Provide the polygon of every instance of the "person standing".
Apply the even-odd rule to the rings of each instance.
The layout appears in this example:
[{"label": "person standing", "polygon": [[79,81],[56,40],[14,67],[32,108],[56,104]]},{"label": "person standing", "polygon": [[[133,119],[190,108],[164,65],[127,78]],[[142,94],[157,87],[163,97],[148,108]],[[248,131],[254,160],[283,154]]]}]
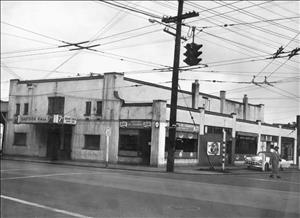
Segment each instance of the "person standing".
[{"label": "person standing", "polygon": [[279,147],[275,145],[274,150],[271,154],[270,161],[272,165],[272,175],[271,173],[270,177],[273,178],[276,176],[278,178],[282,178],[278,175],[279,167],[279,161],[281,160],[280,156],[278,152]]}]

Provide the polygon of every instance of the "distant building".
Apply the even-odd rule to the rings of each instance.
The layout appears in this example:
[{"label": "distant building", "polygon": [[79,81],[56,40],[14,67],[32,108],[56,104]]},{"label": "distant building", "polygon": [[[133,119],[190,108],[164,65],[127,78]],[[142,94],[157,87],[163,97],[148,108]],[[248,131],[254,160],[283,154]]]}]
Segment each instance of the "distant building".
[{"label": "distant building", "polygon": [[8,101],[2,101],[1,99],[0,104],[0,150],[2,153],[2,149],[4,142],[4,135],[6,124],[8,113]]},{"label": "distant building", "polygon": [[[133,163],[157,166],[166,165],[166,147],[169,141],[168,136],[168,122],[170,111],[170,100],[171,88],[139,80],[127,78],[119,73],[106,73],[102,75],[97,75],[86,77],[80,77],[25,81],[11,80],[10,85],[8,121],[4,153],[44,157],[52,159],[67,159],[105,161],[107,143],[109,147],[108,151],[109,163]],[[226,146],[226,161],[232,163],[240,156],[247,154],[254,154],[262,150],[268,150],[276,145],[282,148],[288,147],[287,159],[296,161],[296,132],[294,128],[284,128],[264,123],[264,105],[249,104],[246,94],[242,102],[227,100],[225,91],[221,91],[219,97],[199,92],[199,82],[194,81],[191,92],[179,90],[177,115],[175,164],[195,164],[206,165],[210,162],[215,165],[221,163],[222,143],[224,135]]]}]

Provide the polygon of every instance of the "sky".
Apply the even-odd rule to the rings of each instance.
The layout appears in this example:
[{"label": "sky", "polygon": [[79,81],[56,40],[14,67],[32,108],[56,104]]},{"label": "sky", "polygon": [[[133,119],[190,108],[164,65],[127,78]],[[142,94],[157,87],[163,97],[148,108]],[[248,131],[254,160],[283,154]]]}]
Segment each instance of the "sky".
[{"label": "sky", "polygon": [[[8,101],[9,79],[31,80],[64,77],[85,76],[91,73],[122,72],[128,77],[164,85],[171,86],[172,72],[168,68],[173,66],[175,37],[163,30],[175,33],[175,23],[166,24],[161,22],[162,17],[177,16],[178,1],[19,1],[1,1],[1,100]],[[187,41],[181,39],[179,85],[182,90],[191,91],[191,83],[195,80],[199,80],[201,92],[219,96],[220,90],[225,90],[227,99],[241,101],[246,93],[251,104],[265,104],[265,123],[292,123],[300,113],[300,93],[299,89],[300,69],[300,55],[289,57],[290,52],[300,46],[300,1],[184,1],[183,13],[198,12],[199,16],[183,20],[182,35]],[[194,43],[203,45],[200,65],[189,67],[183,62],[186,43],[192,43],[192,27],[195,27]],[[84,42],[83,46],[94,46],[93,51],[85,49],[69,51],[75,46],[59,47],[71,43],[79,43]],[[284,52],[275,59],[270,58],[282,46]]]}]

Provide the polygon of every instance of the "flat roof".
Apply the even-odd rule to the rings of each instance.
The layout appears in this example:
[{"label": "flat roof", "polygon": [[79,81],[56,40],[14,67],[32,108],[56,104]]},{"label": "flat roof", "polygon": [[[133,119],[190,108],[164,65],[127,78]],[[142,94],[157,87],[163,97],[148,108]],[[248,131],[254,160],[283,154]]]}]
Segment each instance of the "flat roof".
[{"label": "flat roof", "polygon": [[[104,75],[100,74],[94,73],[94,75],[88,76],[69,77],[61,78],[40,79],[34,80],[22,80],[14,79],[10,81],[18,81],[19,84],[38,83],[56,82],[73,81],[87,80],[102,79],[104,78]],[[169,87],[153,83],[135,79],[124,77],[124,80],[150,86],[168,90],[172,91],[170,87]],[[218,96],[208,94],[201,92],[199,92],[199,94],[205,97],[213,98],[216,99],[220,99],[220,97]],[[183,90],[178,90],[178,92],[183,93],[190,95],[192,95],[192,92]],[[234,101],[235,100],[226,99],[226,101],[227,101],[239,104],[243,104],[242,102]],[[116,74],[123,75],[123,73],[115,72],[108,72],[104,74]],[[258,106],[262,104],[255,104],[247,103],[252,106]]]}]

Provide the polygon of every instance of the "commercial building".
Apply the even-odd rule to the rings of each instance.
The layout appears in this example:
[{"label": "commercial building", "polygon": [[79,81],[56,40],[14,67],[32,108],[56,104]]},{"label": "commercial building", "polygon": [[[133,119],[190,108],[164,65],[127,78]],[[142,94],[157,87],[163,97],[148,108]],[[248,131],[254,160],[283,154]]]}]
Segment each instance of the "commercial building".
[{"label": "commercial building", "polygon": [[[132,163],[156,166],[162,166],[166,164],[166,147],[169,142],[168,138],[170,106],[169,101],[171,94],[171,88],[139,80],[124,77],[122,73],[106,73],[102,75],[93,75],[86,77],[78,77],[27,81],[11,80],[6,133],[6,141],[3,153],[45,157],[52,159],[66,159],[81,160],[108,161],[112,163]],[[199,92],[199,84],[196,80],[192,85],[191,92],[179,90],[177,115],[175,164],[193,164],[206,165],[210,163],[216,165],[221,164],[222,150],[222,141],[226,146],[226,162],[232,163],[240,157],[246,154],[255,154],[259,151],[266,150],[278,145],[282,154],[296,164],[296,133],[295,128],[286,128],[264,123],[264,104],[255,105],[248,102],[247,94],[243,99],[243,103],[226,99],[226,91],[220,91],[220,97]]]}]

